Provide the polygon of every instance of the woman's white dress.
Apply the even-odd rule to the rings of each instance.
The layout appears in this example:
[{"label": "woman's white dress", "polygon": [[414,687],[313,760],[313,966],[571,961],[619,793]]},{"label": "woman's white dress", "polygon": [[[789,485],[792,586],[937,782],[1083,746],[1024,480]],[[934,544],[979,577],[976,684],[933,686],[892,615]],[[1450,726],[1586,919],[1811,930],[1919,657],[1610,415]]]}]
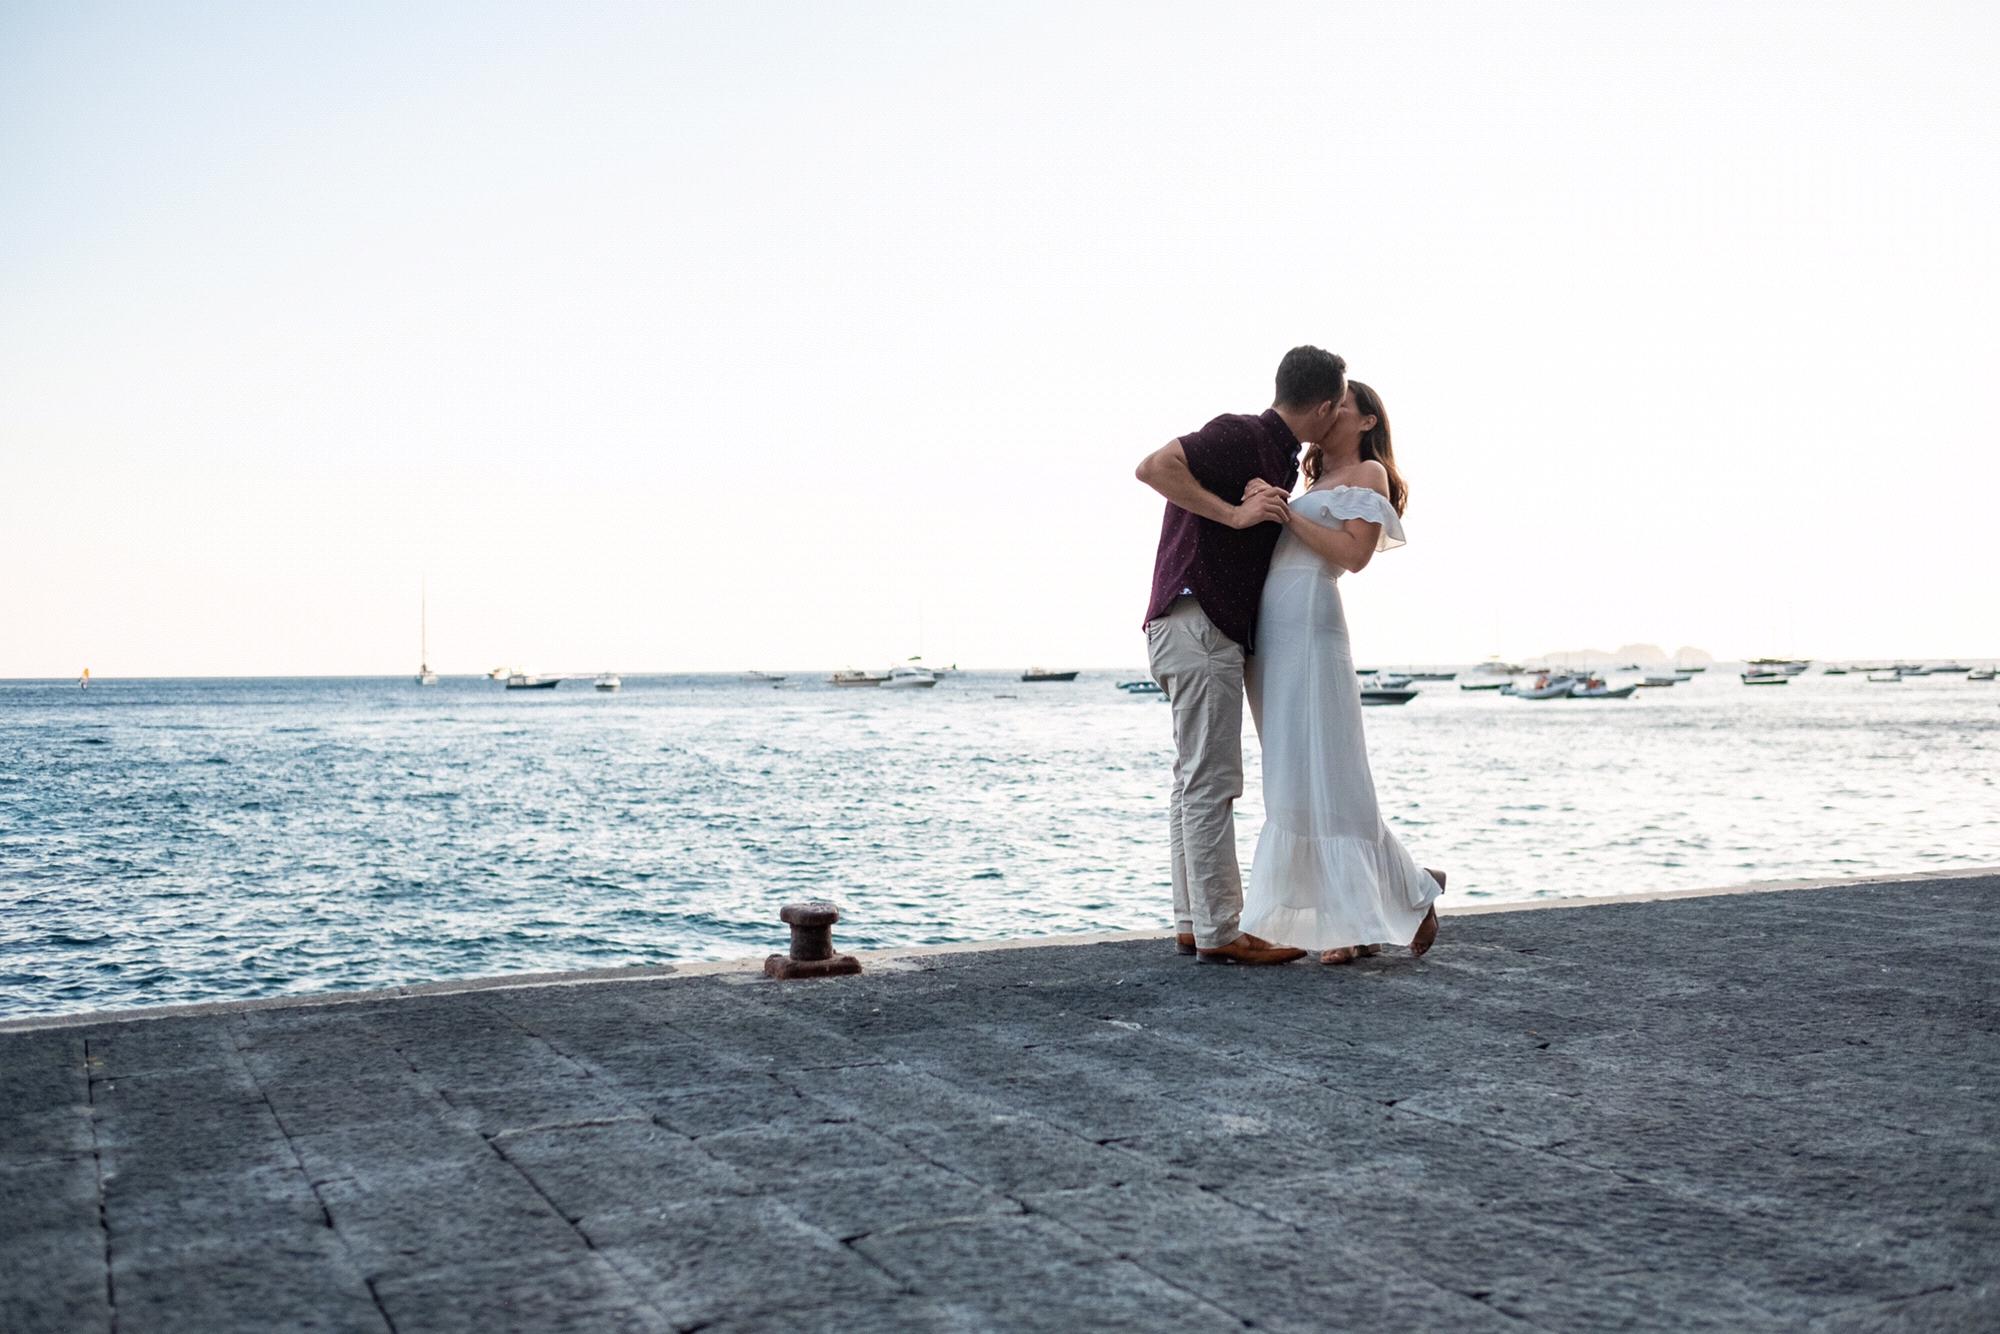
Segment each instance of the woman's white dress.
[{"label": "woman's white dress", "polygon": [[[1256,848],[1241,921],[1242,930],[1278,943],[1317,950],[1362,944],[1408,944],[1441,890],[1382,822],[1366,753],[1359,688],[1337,583],[1338,573],[1288,530],[1280,539],[1270,565],[1259,610],[1256,651],[1248,660],[1245,682],[1262,749],[1265,822]],[[1354,517],[1383,525],[1377,551],[1405,545],[1400,519],[1385,497],[1370,489],[1342,486],[1306,492],[1291,501],[1292,525],[1308,521],[1335,527]]]}]

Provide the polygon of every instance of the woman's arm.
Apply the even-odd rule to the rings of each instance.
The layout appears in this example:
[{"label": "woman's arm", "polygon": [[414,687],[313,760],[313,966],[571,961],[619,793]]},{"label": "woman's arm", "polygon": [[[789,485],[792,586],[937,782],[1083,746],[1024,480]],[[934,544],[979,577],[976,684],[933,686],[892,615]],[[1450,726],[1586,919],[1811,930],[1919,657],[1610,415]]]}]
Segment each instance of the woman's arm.
[{"label": "woman's arm", "polygon": [[1358,572],[1366,567],[1374,554],[1382,532],[1382,525],[1362,519],[1348,519],[1338,527],[1330,527],[1306,517],[1288,526],[1291,532],[1326,563],[1350,572]]},{"label": "woman's arm", "polygon": [[[1290,525],[1291,530],[1324,561],[1348,572],[1359,572],[1371,561],[1381,539],[1383,529],[1381,524],[1362,519],[1347,519],[1336,529],[1308,519],[1304,522]],[[1365,460],[1345,476],[1344,484],[1374,491],[1386,500],[1388,496],[1387,471],[1378,461]]]}]

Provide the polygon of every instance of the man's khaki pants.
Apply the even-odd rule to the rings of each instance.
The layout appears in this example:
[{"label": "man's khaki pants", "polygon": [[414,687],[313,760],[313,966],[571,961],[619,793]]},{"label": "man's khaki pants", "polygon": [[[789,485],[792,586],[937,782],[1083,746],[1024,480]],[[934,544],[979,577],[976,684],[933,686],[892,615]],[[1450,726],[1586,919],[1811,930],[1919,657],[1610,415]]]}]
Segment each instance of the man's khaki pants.
[{"label": "man's khaki pants", "polygon": [[1164,614],[1145,625],[1152,675],[1170,700],[1176,750],[1170,811],[1170,848],[1176,931],[1193,934],[1198,948],[1217,948],[1238,938],[1243,895],[1232,806],[1243,792],[1242,723],[1245,655],[1242,646],[1217,629],[1194,597],[1183,595]]}]

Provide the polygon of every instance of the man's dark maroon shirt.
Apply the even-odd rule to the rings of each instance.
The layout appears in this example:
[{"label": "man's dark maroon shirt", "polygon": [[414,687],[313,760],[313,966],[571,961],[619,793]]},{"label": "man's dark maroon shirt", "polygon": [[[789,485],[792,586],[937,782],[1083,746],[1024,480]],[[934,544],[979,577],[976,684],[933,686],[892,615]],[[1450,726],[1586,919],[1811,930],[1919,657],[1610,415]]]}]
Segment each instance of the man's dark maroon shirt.
[{"label": "man's dark maroon shirt", "polygon": [[[1273,522],[1238,530],[1166,504],[1146,621],[1162,616],[1185,588],[1191,591],[1215,626],[1249,651],[1254,651],[1257,614],[1268,566],[1283,527]],[[1216,417],[1198,432],[1178,438],[1193,476],[1207,489],[1232,504],[1240,502],[1250,478],[1259,477],[1289,493],[1296,481],[1300,441],[1274,408],[1256,416],[1232,414]]]}]

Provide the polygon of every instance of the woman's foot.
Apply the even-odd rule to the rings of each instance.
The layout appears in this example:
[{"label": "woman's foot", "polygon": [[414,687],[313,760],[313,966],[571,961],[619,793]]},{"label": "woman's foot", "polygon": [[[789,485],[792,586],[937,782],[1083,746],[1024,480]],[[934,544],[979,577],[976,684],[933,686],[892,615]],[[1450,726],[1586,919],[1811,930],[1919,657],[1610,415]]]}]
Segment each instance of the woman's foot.
[{"label": "woman's foot", "polygon": [[1328,965],[1339,965],[1352,963],[1358,956],[1361,947],[1338,947],[1323,951],[1320,957],[1320,963]]},{"label": "woman's foot", "polygon": [[[1419,958],[1431,948],[1435,941],[1439,930],[1439,923],[1434,904],[1420,925],[1410,944],[1412,958]],[[1447,877],[1445,872],[1425,867],[1426,872],[1436,881],[1441,895],[1445,889]]]}]

